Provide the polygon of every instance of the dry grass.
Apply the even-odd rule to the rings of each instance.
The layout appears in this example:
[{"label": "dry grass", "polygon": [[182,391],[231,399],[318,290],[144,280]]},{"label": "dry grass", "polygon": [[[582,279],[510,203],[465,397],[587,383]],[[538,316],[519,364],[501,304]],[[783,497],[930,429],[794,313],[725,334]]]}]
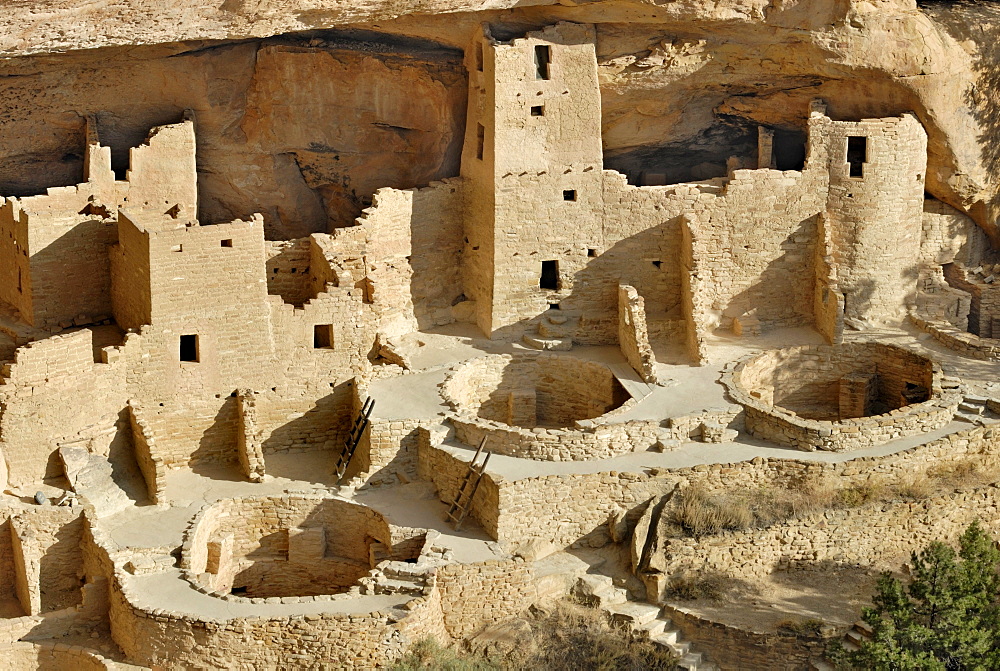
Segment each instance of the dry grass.
[{"label": "dry grass", "polygon": [[811,480],[794,487],[778,487],[732,492],[711,492],[696,484],[679,493],[668,514],[667,527],[675,536],[699,536],[767,527],[776,523],[831,509],[850,509],[870,504],[921,500],[957,489],[983,486],[998,480],[1000,473],[996,467],[985,467],[980,459],[973,457],[965,460],[939,465],[894,481],[879,476],[845,487],[839,486],[833,478]]},{"label": "dry grass", "polygon": [[699,600],[703,599],[715,601],[719,601],[730,594],[734,589],[736,581],[720,573],[701,573],[696,575],[680,575],[672,577],[667,586],[666,595],[670,598],[681,600]]},{"label": "dry grass", "polygon": [[[491,639],[493,644],[482,646],[479,652],[463,652],[442,647],[430,639],[412,645],[404,657],[392,668],[396,671],[414,671],[428,669],[451,671],[516,671],[527,670],[550,671],[669,671],[676,668],[677,657],[668,649],[651,642],[646,638],[610,624],[600,610],[564,600],[546,609],[534,608],[528,617],[499,625],[505,635]],[[521,632],[511,639],[510,632]],[[505,644],[495,645],[502,638]]]},{"label": "dry grass", "polygon": [[825,623],[821,620],[809,618],[810,619],[788,619],[780,621],[776,624],[776,628],[780,631],[785,631],[800,636],[820,636]]}]

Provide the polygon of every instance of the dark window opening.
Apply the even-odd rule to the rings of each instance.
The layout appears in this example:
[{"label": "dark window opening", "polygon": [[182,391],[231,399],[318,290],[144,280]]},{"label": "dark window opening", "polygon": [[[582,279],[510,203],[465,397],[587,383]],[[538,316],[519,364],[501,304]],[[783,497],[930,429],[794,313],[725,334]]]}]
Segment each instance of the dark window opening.
[{"label": "dark window opening", "polygon": [[544,116],[544,106],[540,105],[536,106],[530,106],[530,112],[531,116],[536,117],[540,117]]},{"label": "dark window opening", "polygon": [[651,262],[657,269],[660,269],[662,264],[662,261],[658,260],[656,260]]},{"label": "dark window opening", "polygon": [[248,588],[247,586],[242,586],[240,587],[233,587],[230,591],[231,594],[236,595],[246,595]]},{"label": "dark window opening", "polygon": [[317,349],[332,349],[334,345],[333,325],[314,325],[314,332],[313,347]]},{"label": "dark window opening", "polygon": [[587,250],[587,256],[590,257],[597,257],[597,250],[592,248]]},{"label": "dark window opening", "polygon": [[772,149],[775,168],[779,170],[795,170],[800,171],[804,169],[806,153],[806,136],[803,132],[775,130],[773,137]]},{"label": "dark window opening", "polygon": [[233,246],[233,240],[231,239],[224,239],[222,240],[221,241],[221,247],[230,248],[234,247]]},{"label": "dark window opening", "polygon": [[560,304],[556,303],[550,303],[549,305],[549,309],[552,310],[559,310],[561,309]]},{"label": "dark window opening", "polygon": [[863,177],[863,167],[867,160],[867,137],[852,136],[847,138],[847,161],[850,167],[849,176],[857,178]]},{"label": "dark window opening", "polygon": [[542,261],[542,269],[539,286],[543,289],[558,290],[559,286],[558,260]]},{"label": "dark window opening", "polygon": [[564,201],[577,201],[577,194],[576,190],[563,190],[563,197]]},{"label": "dark window opening", "polygon": [[200,362],[199,349],[199,337],[195,334],[189,335],[180,335],[180,347],[179,347],[180,361],[185,362]]},{"label": "dark window opening", "polygon": [[22,276],[22,269],[18,267],[18,275],[17,290],[19,293],[23,293]]},{"label": "dark window opening", "polygon": [[484,158],[485,138],[485,127],[481,124],[477,124],[477,158],[481,160]]},{"label": "dark window opening", "polygon": [[117,181],[123,181],[127,180],[127,175],[130,159],[130,148],[126,147],[120,148],[113,146],[111,148],[111,167]]},{"label": "dark window opening", "polygon": [[545,45],[537,45],[534,49],[535,78],[541,80],[550,80],[550,70],[551,50],[549,46]]},{"label": "dark window opening", "polygon": [[475,55],[476,69],[480,72],[484,70],[484,44],[481,43],[477,45],[475,51]]}]

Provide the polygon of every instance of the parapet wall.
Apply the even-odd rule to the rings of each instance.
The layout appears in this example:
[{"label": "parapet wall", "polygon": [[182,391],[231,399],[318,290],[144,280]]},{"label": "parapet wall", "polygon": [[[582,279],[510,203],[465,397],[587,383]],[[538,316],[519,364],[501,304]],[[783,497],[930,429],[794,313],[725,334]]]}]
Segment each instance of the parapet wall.
[{"label": "parapet wall", "polygon": [[[721,378],[734,400],[745,408],[746,429],[756,436],[805,450],[847,451],[884,443],[894,438],[937,429],[951,421],[963,397],[955,384],[944,390],[939,367],[931,361],[899,347],[871,342],[828,346],[811,346],[768,351],[751,357],[728,367]],[[858,413],[844,418],[842,409],[843,379],[856,372],[876,375],[872,379],[879,396],[893,409],[879,414]],[[930,400],[907,405],[904,396],[910,384],[923,388]],[[796,413],[821,414],[821,420],[803,417]]]}]

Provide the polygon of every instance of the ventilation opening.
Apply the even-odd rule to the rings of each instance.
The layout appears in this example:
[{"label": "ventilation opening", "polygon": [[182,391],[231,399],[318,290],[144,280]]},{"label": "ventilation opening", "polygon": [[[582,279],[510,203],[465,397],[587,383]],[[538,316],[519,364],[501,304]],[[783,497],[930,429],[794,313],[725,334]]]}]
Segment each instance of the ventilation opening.
[{"label": "ventilation opening", "polygon": [[481,124],[477,124],[477,159],[481,160],[484,158],[485,136],[485,127]]},{"label": "ventilation opening", "polygon": [[852,136],[848,137],[847,152],[847,162],[850,166],[849,177],[859,178],[863,177],[863,167],[867,160],[867,137]]},{"label": "ventilation opening", "polygon": [[577,201],[577,194],[576,190],[563,190],[563,197],[564,201]]},{"label": "ventilation opening", "polygon": [[537,45],[534,50],[535,78],[539,80],[550,80],[550,70],[551,50],[549,46],[545,45]]},{"label": "ventilation opening", "polygon": [[221,241],[221,247],[230,248],[234,247],[233,246],[233,240],[231,239],[224,239],[222,240]]},{"label": "ventilation opening", "polygon": [[530,112],[531,116],[536,117],[541,117],[545,115],[544,110],[544,106],[539,105],[537,106],[530,106]]},{"label": "ventilation opening", "polygon": [[559,279],[558,264],[557,260],[542,261],[542,268],[539,286],[543,289],[558,290]]},{"label": "ventilation opening", "polygon": [[315,325],[314,330],[313,347],[316,349],[332,349],[334,345],[333,325],[325,324],[327,325]]},{"label": "ventilation opening", "polygon": [[180,340],[179,351],[180,361],[185,362],[200,362],[199,349],[199,337],[195,334],[190,335],[181,335]]},{"label": "ventilation opening", "polygon": [[658,260],[655,260],[651,262],[657,269],[661,269],[662,261]]},{"label": "ventilation opening", "polygon": [[806,153],[806,133],[795,131],[787,131],[775,130],[773,137],[773,143],[772,148],[775,167],[779,170],[793,170],[800,171],[804,169]]}]

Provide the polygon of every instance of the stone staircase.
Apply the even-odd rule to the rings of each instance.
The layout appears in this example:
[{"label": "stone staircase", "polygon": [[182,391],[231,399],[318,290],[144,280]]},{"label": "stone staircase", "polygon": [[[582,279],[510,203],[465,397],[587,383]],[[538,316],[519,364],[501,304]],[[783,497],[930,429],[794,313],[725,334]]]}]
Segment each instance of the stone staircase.
[{"label": "stone staircase", "polygon": [[630,601],[626,590],[614,586],[612,579],[607,576],[596,574],[586,574],[579,579],[574,590],[575,595],[583,601],[604,611],[610,621],[648,637],[655,644],[669,648],[679,657],[678,668],[690,671],[718,671],[718,667],[705,659],[703,653],[694,650],[690,642],[684,640],[681,632],[672,626],[670,619],[663,616],[661,607],[646,602]]},{"label": "stone staircase", "polygon": [[986,397],[971,395],[965,395],[956,412],[955,419],[961,421],[965,421],[973,424],[982,425],[989,423],[998,419],[994,413],[989,410],[987,406],[989,399]]},{"label": "stone staircase", "polygon": [[544,314],[537,326],[537,332],[533,334],[525,334],[522,339],[525,345],[534,349],[554,351],[569,351],[573,345],[572,335],[576,329],[579,318],[563,314],[555,310],[550,310]]},{"label": "stone staircase", "polygon": [[[859,649],[862,642],[871,639],[872,635],[872,630],[868,623],[862,621],[858,621],[853,624],[852,628],[845,633],[842,643],[845,650],[850,651],[854,651]],[[827,659],[812,659],[810,665],[810,671],[835,671],[836,667]]]}]

